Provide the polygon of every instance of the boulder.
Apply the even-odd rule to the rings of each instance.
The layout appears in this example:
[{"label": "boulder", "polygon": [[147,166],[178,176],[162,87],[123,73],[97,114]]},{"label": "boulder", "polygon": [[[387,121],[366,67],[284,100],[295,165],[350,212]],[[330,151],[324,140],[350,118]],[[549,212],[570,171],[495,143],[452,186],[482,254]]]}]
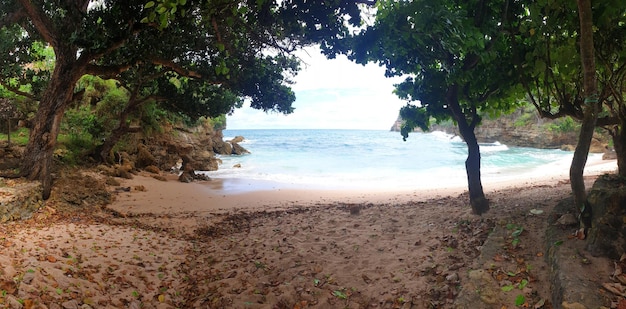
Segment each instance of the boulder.
[{"label": "boulder", "polygon": [[596,180],[588,195],[588,201],[591,207],[592,213],[591,229],[589,230],[587,240],[587,248],[593,256],[604,256],[613,259],[619,259],[622,254],[626,253],[626,181],[617,175],[613,175],[605,174]]},{"label": "boulder", "polygon": [[156,159],[149,151],[147,146],[143,144],[139,144],[138,146],[138,150],[137,157],[135,164],[137,168],[144,168],[148,166],[155,166],[158,164]]},{"label": "boulder", "polygon": [[242,136],[237,136],[230,140],[231,143],[240,143],[246,139]]},{"label": "boulder", "polygon": [[613,160],[617,159],[617,155],[614,149],[606,149],[604,153],[603,152],[602,160]]},{"label": "boulder", "polygon": [[232,142],[232,154],[239,155],[250,153],[248,150],[238,144],[239,143]]},{"label": "boulder", "polygon": [[213,143],[213,151],[217,154],[225,155],[229,155],[233,153],[233,148],[232,144],[227,142],[214,140]]},{"label": "boulder", "polygon": [[156,166],[154,165],[150,165],[146,167],[145,166],[144,170],[150,173],[154,174],[158,174],[160,173],[160,169]]}]

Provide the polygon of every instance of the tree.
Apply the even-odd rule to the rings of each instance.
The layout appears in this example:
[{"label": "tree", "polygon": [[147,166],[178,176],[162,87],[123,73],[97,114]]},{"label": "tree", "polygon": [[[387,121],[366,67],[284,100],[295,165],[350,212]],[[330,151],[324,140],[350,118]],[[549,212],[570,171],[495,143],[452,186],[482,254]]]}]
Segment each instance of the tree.
[{"label": "tree", "polygon": [[584,168],[586,164],[590,146],[597,120],[599,111],[599,96],[597,91],[596,72],[593,37],[593,25],[591,5],[590,0],[577,0],[579,20],[580,20],[580,53],[583,70],[584,90],[584,115],[582,121],[578,142],[575,150],[570,169],[570,180],[574,198],[575,205],[582,214],[581,218],[589,217],[589,220],[583,219],[585,233],[590,226],[591,210],[587,201],[585,185],[583,175]]},{"label": "tree", "polygon": [[[525,15],[517,28],[510,31],[515,52],[515,59],[521,83],[527,91],[527,95],[542,117],[554,119],[559,117],[570,116],[582,123],[579,139],[570,169],[570,178],[576,207],[583,212],[583,218],[589,218],[590,208],[586,206],[586,191],[583,179],[583,173],[594,129],[598,126],[606,128],[612,134],[618,158],[619,173],[626,175],[626,141],[621,139],[623,125],[626,118],[623,91],[626,68],[624,42],[624,6],[620,1],[597,2],[593,8],[597,15],[593,18],[591,3],[553,3],[535,2],[527,4]],[[596,61],[603,65],[595,67]]]},{"label": "tree", "polygon": [[7,124],[7,135],[8,139],[7,141],[9,148],[11,145],[11,120],[18,118],[18,111],[13,102],[9,99],[0,97],[0,119],[5,120]]},{"label": "tree", "polygon": [[471,206],[475,214],[481,214],[489,210],[489,203],[484,194],[480,172],[480,149],[474,131],[481,121],[481,113],[498,113],[511,108],[515,100],[508,100],[515,88],[513,81],[514,69],[510,61],[510,45],[502,29],[516,13],[513,6],[507,6],[508,1],[443,1],[418,0],[414,1],[382,1],[378,4],[375,22],[355,37],[348,56],[359,63],[374,61],[386,66],[388,76],[410,75],[406,80],[396,86],[396,93],[402,98],[419,103],[409,104],[400,111],[405,122],[402,128],[404,139],[415,127],[428,128],[431,117],[438,121],[451,118],[455,121],[468,148],[468,156],[465,162]]},{"label": "tree", "polygon": [[[22,0],[0,0],[0,26],[2,38],[0,61],[5,66],[1,71],[0,80],[6,81],[16,77],[37,75],[42,84],[41,93],[29,92],[24,94],[35,98],[39,101],[20,173],[31,179],[42,180],[44,200],[49,197],[52,183],[51,172],[53,153],[63,114],[76,95],[74,86],[81,77],[88,74],[110,79],[130,70],[138,70],[142,66],[149,66],[179,76],[230,89],[236,96],[253,98],[253,107],[284,112],[292,111],[290,99],[294,98],[283,74],[268,74],[292,69],[280,59],[287,53],[302,45],[319,41],[326,50],[348,33],[345,25],[346,15],[356,24],[360,23],[357,4],[347,0],[331,3],[312,1],[243,1],[223,0],[213,1],[189,0],[165,1],[156,6],[154,1]],[[27,65],[34,60],[31,51],[36,42],[53,47],[55,57],[54,68],[47,77],[43,72],[30,69]],[[266,83],[272,85],[271,89],[261,88],[264,84],[242,86],[245,80],[258,81],[249,75],[270,78]],[[256,71],[243,70],[251,63]]]}]

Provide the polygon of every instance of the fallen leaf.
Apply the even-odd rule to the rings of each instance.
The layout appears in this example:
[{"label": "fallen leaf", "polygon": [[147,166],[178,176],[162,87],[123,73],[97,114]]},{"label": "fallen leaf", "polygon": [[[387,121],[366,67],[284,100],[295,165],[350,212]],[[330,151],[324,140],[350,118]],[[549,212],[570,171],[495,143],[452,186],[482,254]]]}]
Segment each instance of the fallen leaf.
[{"label": "fallen leaf", "polygon": [[35,303],[31,300],[30,299],[26,299],[24,300],[23,301],[23,305],[24,307],[22,308],[26,309],[30,309],[34,308]]},{"label": "fallen leaf", "polygon": [[497,254],[496,254],[493,259],[494,259],[494,261],[498,262],[506,260],[501,256],[503,255]]},{"label": "fallen leaf", "polygon": [[55,263],[57,261],[55,257],[51,255],[49,255],[46,257],[46,261],[47,260],[51,263]]},{"label": "fallen leaf", "polygon": [[158,301],[162,303],[165,302],[165,295],[161,294],[158,296]]},{"label": "fallen leaf", "polygon": [[624,293],[624,288],[621,284],[615,283],[603,283],[602,285],[605,289],[614,294],[619,296],[623,296],[626,297],[626,293]]}]

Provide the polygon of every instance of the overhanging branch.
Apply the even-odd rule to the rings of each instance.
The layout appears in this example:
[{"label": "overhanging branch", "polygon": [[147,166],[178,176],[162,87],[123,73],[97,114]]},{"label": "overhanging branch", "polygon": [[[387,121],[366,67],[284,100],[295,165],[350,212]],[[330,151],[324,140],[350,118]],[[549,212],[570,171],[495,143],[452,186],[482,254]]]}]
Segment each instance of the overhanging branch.
[{"label": "overhanging branch", "polygon": [[39,101],[39,98],[30,93],[19,90],[19,88],[10,85],[3,80],[0,80],[0,85],[1,85],[8,90],[18,95],[24,96],[25,97],[34,101]]},{"label": "overhanging branch", "polygon": [[177,64],[170,60],[164,59],[154,58],[149,59],[150,62],[157,65],[161,65],[170,69],[180,75],[186,77],[197,78],[199,79],[203,77],[201,73],[191,70],[189,70],[185,68],[178,64]]}]

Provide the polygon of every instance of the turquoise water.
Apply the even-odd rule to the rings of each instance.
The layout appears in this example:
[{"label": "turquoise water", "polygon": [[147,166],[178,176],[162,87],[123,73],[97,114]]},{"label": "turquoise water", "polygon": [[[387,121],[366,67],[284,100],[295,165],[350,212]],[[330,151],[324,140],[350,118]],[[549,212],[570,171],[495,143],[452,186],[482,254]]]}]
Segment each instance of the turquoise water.
[{"label": "turquoise water", "polygon": [[[252,153],[241,156],[221,156],[220,170],[206,173],[212,178],[256,180],[273,183],[283,188],[300,187],[326,189],[419,189],[466,185],[466,176],[464,164],[467,154],[466,145],[460,138],[439,132],[411,134],[405,143],[398,132],[358,130],[225,130],[224,140],[240,135],[247,139],[240,144]],[[483,182],[521,178],[559,169],[568,169],[573,153],[559,150],[546,150],[508,146],[499,143],[481,144]],[[242,168],[234,168],[237,163]]]}]

